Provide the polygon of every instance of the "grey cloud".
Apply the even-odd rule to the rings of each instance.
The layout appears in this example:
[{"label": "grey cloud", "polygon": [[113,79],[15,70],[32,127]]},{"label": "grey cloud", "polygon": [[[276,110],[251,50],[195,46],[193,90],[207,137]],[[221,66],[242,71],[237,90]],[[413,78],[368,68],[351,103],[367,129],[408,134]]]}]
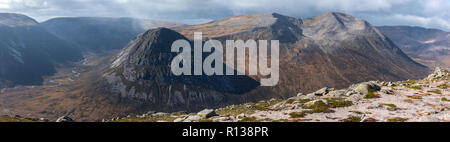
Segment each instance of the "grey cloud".
[{"label": "grey cloud", "polygon": [[369,1],[365,0],[321,0],[317,1],[305,0],[31,0],[0,0],[0,12],[8,12],[23,13],[38,19],[40,21],[53,17],[68,16],[91,16],[114,17],[134,17],[152,19],[170,20],[184,22],[190,24],[196,24],[224,17],[244,14],[259,13],[270,13],[275,12],[290,16],[296,17],[305,18],[331,11],[342,12],[350,14],[364,19],[375,25],[411,25],[442,29],[450,31],[450,0],[373,0]]}]

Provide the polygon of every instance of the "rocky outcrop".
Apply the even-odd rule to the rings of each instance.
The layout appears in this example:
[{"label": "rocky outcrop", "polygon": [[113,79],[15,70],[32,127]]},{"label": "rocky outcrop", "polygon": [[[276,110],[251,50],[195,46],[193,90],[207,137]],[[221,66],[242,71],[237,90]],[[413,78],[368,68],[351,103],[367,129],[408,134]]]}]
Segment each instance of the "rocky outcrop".
[{"label": "rocky outcrop", "polygon": [[449,76],[450,74],[448,70],[443,69],[439,67],[436,67],[433,73],[429,75],[426,79],[426,80],[430,80],[430,81],[434,80],[438,80]]},{"label": "rocky outcrop", "polygon": [[205,110],[198,112],[197,115],[201,116],[201,117],[206,119],[217,115],[215,111],[216,110],[209,109],[205,109]]}]

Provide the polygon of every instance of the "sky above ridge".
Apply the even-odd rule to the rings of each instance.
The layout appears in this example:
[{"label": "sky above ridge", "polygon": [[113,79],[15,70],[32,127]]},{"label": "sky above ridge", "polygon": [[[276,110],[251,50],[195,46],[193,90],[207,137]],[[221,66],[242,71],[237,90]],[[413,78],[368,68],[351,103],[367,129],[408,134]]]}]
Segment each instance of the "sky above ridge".
[{"label": "sky above ridge", "polygon": [[274,12],[289,16],[300,18],[307,18],[327,12],[343,12],[364,19],[377,26],[384,25],[399,25],[420,26],[430,28],[435,28],[450,31],[450,0],[343,0],[319,0],[315,1],[307,0],[0,0],[0,12],[25,14],[40,21],[44,21],[51,18],[58,17],[129,17],[175,21],[182,22],[188,24],[198,24],[225,17],[247,14],[262,13],[272,13]]}]

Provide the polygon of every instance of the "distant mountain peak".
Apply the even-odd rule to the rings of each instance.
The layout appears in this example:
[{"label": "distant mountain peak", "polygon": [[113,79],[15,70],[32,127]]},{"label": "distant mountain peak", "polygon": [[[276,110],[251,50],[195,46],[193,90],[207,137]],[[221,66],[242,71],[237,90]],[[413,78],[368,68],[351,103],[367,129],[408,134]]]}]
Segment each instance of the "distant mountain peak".
[{"label": "distant mountain peak", "polygon": [[379,37],[382,39],[385,39],[384,35],[366,21],[362,19],[344,13],[334,12],[329,12],[310,18],[304,19],[304,24],[303,31],[304,29],[304,34],[312,38],[320,40],[326,37],[330,39],[336,39],[340,40],[349,38],[350,37],[368,36]]},{"label": "distant mountain peak", "polygon": [[288,16],[283,15],[279,13],[277,13],[275,12],[270,14],[274,17],[288,17]]},{"label": "distant mountain peak", "polygon": [[440,66],[445,67],[450,67],[450,59],[448,56],[450,53],[450,32],[446,32],[438,29],[432,29],[414,26],[382,26],[377,28],[388,37],[407,54],[414,59],[419,62],[430,67]]},{"label": "distant mountain peak", "polygon": [[168,36],[177,36],[175,37],[183,36],[181,35],[177,32],[173,30],[163,27],[159,27],[159,28],[152,29],[145,32],[141,35],[141,36],[145,38],[148,37],[155,37],[153,38]]},{"label": "distant mountain peak", "polygon": [[308,18],[307,22],[308,21],[312,21],[307,23],[309,24],[322,25],[322,27],[334,27],[338,26],[341,28],[346,28],[350,30],[361,30],[368,27],[371,27],[369,23],[361,19],[344,13],[334,12],[328,12],[321,15],[316,16],[312,18]]},{"label": "distant mountain peak", "polygon": [[18,27],[21,26],[30,26],[37,25],[38,23],[37,21],[27,16],[22,14],[10,13],[0,13],[0,26]]},{"label": "distant mountain peak", "polygon": [[[280,37],[280,40],[292,41],[298,37],[293,35],[301,35],[301,29],[298,28],[302,23],[302,19],[282,15],[277,13],[268,13],[264,14],[252,14],[236,16],[228,17],[213,21],[208,23],[197,25],[187,26],[176,28],[174,29],[184,35],[188,38],[193,39],[193,32],[202,32],[204,38],[218,38],[242,33],[246,33],[251,32],[256,34],[255,30],[267,29],[271,31],[266,31],[267,34],[256,35],[259,36],[266,35],[270,35],[273,37]],[[289,37],[281,38],[286,36],[283,35],[289,35]]]}]

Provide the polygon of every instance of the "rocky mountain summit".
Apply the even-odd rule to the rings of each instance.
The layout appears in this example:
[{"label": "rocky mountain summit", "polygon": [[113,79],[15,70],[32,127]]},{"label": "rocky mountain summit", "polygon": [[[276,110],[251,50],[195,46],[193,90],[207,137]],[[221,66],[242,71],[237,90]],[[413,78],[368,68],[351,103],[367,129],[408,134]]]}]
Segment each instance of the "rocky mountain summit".
[{"label": "rocky mountain summit", "polygon": [[372,81],[352,85],[348,88],[344,89],[323,88],[313,93],[307,94],[300,93],[295,97],[283,100],[275,99],[253,103],[248,103],[240,105],[233,105],[216,109],[206,109],[197,113],[187,113],[183,112],[171,113],[162,113],[150,112],[142,115],[130,116],[105,120],[111,122],[127,122],[131,121],[144,122],[336,122],[438,122],[450,122],[450,94],[449,85],[450,75],[448,69],[436,68],[435,72],[431,74],[426,78],[422,80],[412,80],[393,82]]}]

